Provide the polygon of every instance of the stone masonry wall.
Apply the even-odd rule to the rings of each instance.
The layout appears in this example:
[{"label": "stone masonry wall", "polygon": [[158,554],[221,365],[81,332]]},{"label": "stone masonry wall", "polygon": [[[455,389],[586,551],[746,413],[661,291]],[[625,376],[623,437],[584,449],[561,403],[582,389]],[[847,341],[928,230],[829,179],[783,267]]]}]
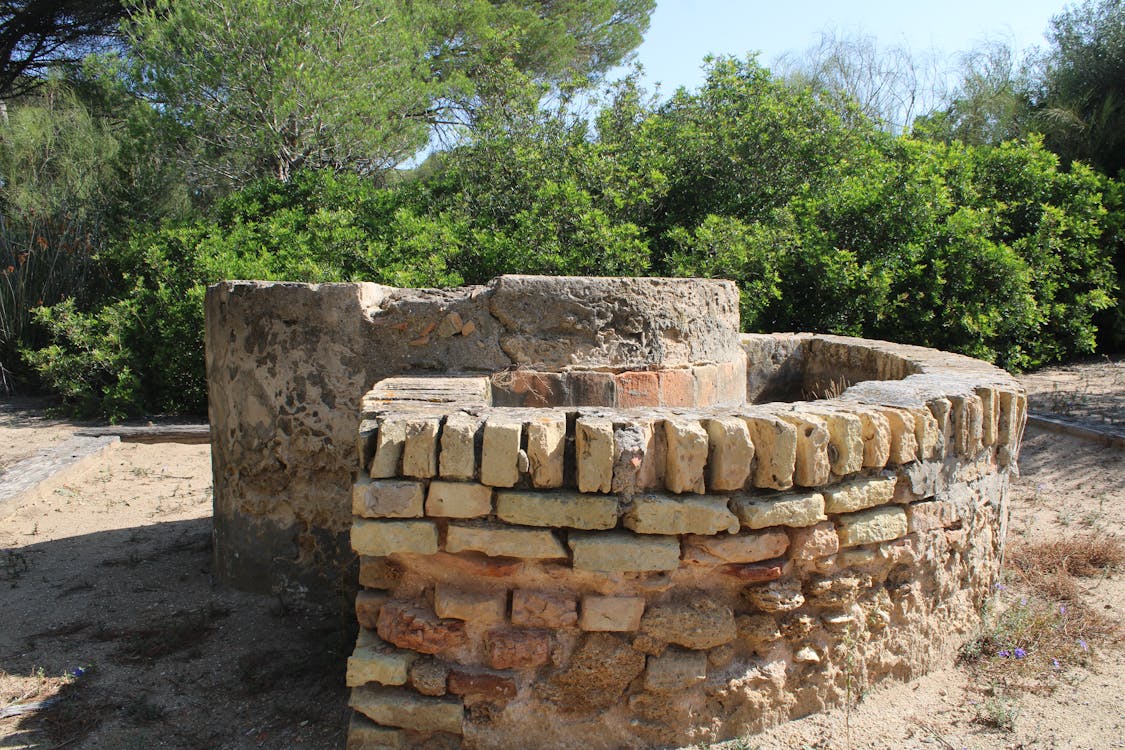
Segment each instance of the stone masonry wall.
[{"label": "stone masonry wall", "polygon": [[835,704],[882,679],[907,679],[949,659],[974,626],[999,569],[1007,518],[1007,490],[1026,420],[1026,399],[1013,378],[982,362],[915,347],[805,334],[740,337],[750,399],[784,394],[789,402],[749,405],[724,397],[720,370],[689,369],[710,395],[683,406],[657,397],[643,404],[573,405],[572,388],[515,389],[525,407],[496,406],[497,385],[491,375],[382,380],[362,401],[354,460],[358,472],[352,489],[350,543],[360,558],[359,639],[346,671],[355,709],[348,747],[605,748],[676,746],[737,736]]}]

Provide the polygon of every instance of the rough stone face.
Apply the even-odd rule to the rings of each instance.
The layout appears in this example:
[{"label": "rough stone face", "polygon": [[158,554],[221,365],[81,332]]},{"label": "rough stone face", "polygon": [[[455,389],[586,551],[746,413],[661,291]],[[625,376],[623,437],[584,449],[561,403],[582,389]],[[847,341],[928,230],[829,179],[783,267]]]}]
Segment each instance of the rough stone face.
[{"label": "rough stone face", "polygon": [[627,532],[605,532],[586,534],[572,533],[567,540],[573,554],[573,568],[578,569],[605,572],[629,572],[674,570],[679,566],[680,548],[678,539],[668,536],[638,535]]},{"label": "rough stone face", "polygon": [[441,418],[424,418],[422,419],[411,419],[406,422],[405,442],[402,459],[402,472],[406,477],[427,478],[437,475],[438,432],[441,426]]},{"label": "rough stone face", "polygon": [[380,638],[398,647],[428,654],[434,654],[463,645],[467,639],[464,622],[456,620],[446,620],[438,618],[429,610],[403,602],[389,601],[382,606],[378,618],[377,631]]},{"label": "rough stone face", "polygon": [[471,622],[475,624],[492,624],[504,621],[507,613],[507,596],[505,591],[493,592],[484,592],[470,591],[444,584],[440,584],[435,587],[434,600],[434,610],[438,617],[456,619]]},{"label": "rough stone face", "polygon": [[494,487],[513,487],[519,478],[518,464],[522,431],[522,424],[514,419],[491,415],[484,426],[480,475],[482,483]]},{"label": "rough stone face", "polygon": [[518,589],[513,592],[511,621],[513,625],[524,627],[553,628],[563,628],[572,627],[578,623],[577,605],[573,597],[546,592]]},{"label": "rough stone face", "polygon": [[409,680],[412,687],[421,694],[429,696],[441,696],[447,693],[447,680],[450,669],[447,663],[428,658],[419,658],[414,661],[409,669]]},{"label": "rough stone face", "polygon": [[710,451],[707,464],[709,471],[707,484],[711,491],[726,491],[742,489],[748,480],[755,452],[749,431],[744,420],[734,417],[705,420],[705,424],[709,440]]},{"label": "rough stone face", "polygon": [[398,688],[359,687],[352,690],[349,705],[377,723],[417,731],[442,731],[458,735],[462,733],[463,709],[461,701],[426,697]]},{"label": "rough stone face", "polygon": [[499,526],[464,526],[451,523],[447,532],[446,551],[454,553],[465,552],[480,552],[490,556],[523,558],[530,559],[555,559],[567,557],[566,550],[549,530],[516,529]]},{"label": "rough stone face", "polygon": [[564,461],[566,430],[566,419],[564,414],[554,414],[535,418],[526,425],[527,439],[527,453],[532,484],[538,488],[555,488],[563,486]]},{"label": "rough stone face", "polygon": [[631,647],[622,637],[608,633],[589,633],[578,645],[565,669],[551,675],[545,684],[538,686],[538,691],[544,699],[555,703],[563,713],[581,713],[604,710],[606,706],[614,705],[621,697],[630,683],[644,671],[646,663],[645,655]]},{"label": "rough stone face", "polygon": [[908,521],[905,511],[899,506],[889,507],[883,506],[837,517],[836,522],[841,547],[857,546],[892,540],[903,536],[908,533]]},{"label": "rough stone face", "polygon": [[401,580],[403,570],[400,566],[384,557],[377,557],[361,556],[359,570],[359,585],[369,589],[394,589]]},{"label": "rough stone face", "polygon": [[668,419],[664,423],[667,452],[665,471],[665,485],[668,490],[675,493],[701,493],[705,492],[704,471],[708,454],[708,434],[698,422],[676,419]]},{"label": "rough stone face", "polygon": [[477,417],[456,413],[448,416],[442,430],[440,445],[439,473],[443,478],[468,481],[476,477],[476,451],[477,439],[482,427],[482,421]]},{"label": "rough stone face", "polygon": [[398,750],[405,746],[405,736],[401,730],[378,725],[358,713],[353,713],[349,725],[345,750]]},{"label": "rough stone face", "polygon": [[918,459],[918,443],[914,416],[907,410],[883,408],[878,411],[887,419],[891,435],[888,462],[901,465],[909,463]]},{"label": "rough stone face", "polygon": [[848,513],[891,502],[894,497],[897,478],[892,477],[870,477],[824,488],[822,492],[825,502],[825,513]]},{"label": "rough stone face", "polygon": [[490,632],[485,642],[486,649],[490,666],[496,669],[529,669],[547,664],[550,660],[550,637],[546,631],[529,629],[504,629]]},{"label": "rough stone face", "polygon": [[807,527],[789,530],[790,542],[789,554],[790,558],[796,561],[808,561],[835,554],[839,549],[839,538],[834,525],[830,520]]},{"label": "rough stone face", "polygon": [[448,689],[450,693],[472,699],[479,699],[502,704],[509,702],[516,697],[517,691],[516,683],[509,675],[460,669],[452,669],[448,677]]},{"label": "rough stone face", "polygon": [[646,670],[644,676],[644,688],[651,691],[664,692],[684,690],[704,681],[707,675],[707,653],[702,651],[684,651],[676,649],[668,649],[662,655],[648,656]]},{"label": "rough stone face", "polygon": [[796,427],[796,446],[794,482],[802,487],[814,487],[827,483],[830,477],[831,469],[829,458],[829,433],[824,420],[809,414],[797,413],[785,413],[778,416]]},{"label": "rough stone face", "polygon": [[355,601],[355,609],[357,621],[361,628],[372,630],[376,627],[378,613],[382,605],[388,598],[388,594],[383,591],[376,591],[362,590],[357,593]]},{"label": "rough stone face", "polygon": [[829,452],[832,473],[842,477],[857,472],[862,468],[864,453],[862,422],[857,415],[844,412],[828,412],[819,414],[825,421],[829,434]]},{"label": "rough stone face", "polygon": [[424,487],[423,483],[403,480],[370,480],[361,475],[354,486],[353,493],[352,511],[354,515],[370,518],[417,518],[423,515],[422,503]]},{"label": "rough stone face", "polygon": [[743,591],[744,598],[751,604],[766,613],[782,613],[792,611],[804,604],[805,600],[799,580],[789,578],[777,580],[757,586],[749,587]]},{"label": "rough stone face", "polygon": [[731,506],[744,528],[759,529],[775,526],[801,527],[810,526],[824,520],[824,496],[818,492],[806,493],[796,492],[764,497],[752,496],[738,496],[732,499]]},{"label": "rough stone face", "polygon": [[886,417],[874,410],[861,410],[859,414],[863,427],[864,449],[864,457],[863,464],[864,468],[884,468],[890,456],[891,438],[890,425]]},{"label": "rough stone face", "polygon": [[436,526],[428,521],[414,521],[392,520],[387,521],[356,519],[351,530],[351,544],[354,551],[361,555],[380,556],[403,553],[420,554],[432,554],[436,552],[438,539]]},{"label": "rough stone face", "polygon": [[640,597],[590,596],[582,598],[582,613],[579,623],[582,630],[587,631],[620,632],[633,632],[639,629],[641,618],[645,608],[645,600]]},{"label": "rough stone face", "polygon": [[563,492],[540,493],[516,491],[497,492],[497,517],[508,523],[532,526],[563,527],[592,530],[599,529],[610,529],[616,526],[618,518],[617,499],[610,496]]},{"label": "rough stone face", "polygon": [[792,487],[796,459],[797,427],[775,416],[754,414],[745,417],[752,441],[756,450],[756,463],[752,482],[755,487],[783,490]]},{"label": "rough stone face", "polygon": [[614,457],[612,491],[617,494],[628,497],[647,490],[662,488],[666,461],[666,445],[662,423],[656,419],[639,418],[626,424],[614,425]]},{"label": "rough stone face", "polygon": [[372,478],[385,478],[392,477],[398,474],[406,437],[406,421],[402,419],[389,418],[382,421],[379,426],[375,441],[375,451],[369,472]]},{"label": "rough stone face", "polygon": [[486,516],[492,511],[492,488],[486,485],[461,482],[431,481],[426,498],[425,509],[427,516],[458,518],[470,518]]},{"label": "rough stone face", "polygon": [[740,528],[738,518],[727,508],[727,498],[703,495],[688,495],[676,497],[660,495],[644,495],[635,498],[631,507],[623,519],[624,525],[633,531],[646,534],[715,534],[722,531],[735,532]]},{"label": "rough stone face", "polygon": [[641,627],[644,632],[657,640],[694,649],[708,649],[731,642],[738,636],[733,613],[730,608],[710,600],[701,599],[685,604],[664,604],[649,606],[642,618]]},{"label": "rough stone face", "polygon": [[408,668],[417,655],[411,651],[393,649],[377,646],[364,646],[356,648],[347,661],[346,684],[349,688],[375,682],[385,685],[402,685],[406,683]]},{"label": "rough stone face", "polygon": [[579,491],[585,493],[606,493],[612,490],[614,448],[613,425],[611,420],[587,418],[578,419],[575,430],[577,467],[577,482]]},{"label": "rough stone face", "polygon": [[917,502],[906,506],[909,524],[909,529],[911,533],[928,531],[955,526],[962,520],[954,504],[942,501],[929,501],[927,502]]},{"label": "rough stone face", "polygon": [[[748,563],[758,562],[781,556],[789,546],[789,536],[782,529],[770,529],[765,531],[713,536],[692,535],[683,540],[683,556],[685,563],[697,564]],[[835,540],[835,532],[833,527],[832,535]]]},{"label": "rough stone face", "polygon": [[669,367],[703,361],[732,361],[738,353],[738,293],[732,282],[670,279],[503,276],[493,281],[489,309],[504,327],[499,344],[514,362],[536,369],[554,370],[577,364],[593,369],[607,367],[642,370],[652,366]]}]

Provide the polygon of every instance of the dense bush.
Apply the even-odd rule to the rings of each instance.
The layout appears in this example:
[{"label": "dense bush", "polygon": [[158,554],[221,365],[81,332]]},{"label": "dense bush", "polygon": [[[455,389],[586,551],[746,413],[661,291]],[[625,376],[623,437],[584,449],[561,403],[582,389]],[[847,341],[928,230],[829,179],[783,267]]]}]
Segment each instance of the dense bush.
[{"label": "dense bush", "polygon": [[872,336],[960,351],[1015,368],[1036,366],[1094,349],[1097,314],[1114,304],[1113,249],[1120,239],[1120,216],[1107,216],[1105,201],[1120,207],[1120,187],[1079,164],[1065,170],[1037,138],[979,147],[892,136],[779,82],[755,61],[713,60],[705,86],[655,106],[627,81],[591,124],[570,114],[566,106],[506,121],[465,146],[434,158],[421,175],[382,189],[353,176],[306,172],[285,183],[267,179],[214,205],[207,218],[138,233],[98,258],[117,280],[119,294],[94,306],[68,302],[39,313],[55,342],[30,356],[45,378],[76,407],[118,418],[145,412],[203,410],[202,301],[205,285],[227,277],[313,281],[368,280],[404,286],[476,283],[501,273],[702,275],[735,279],[741,289],[743,324],[748,330],[806,330]]}]

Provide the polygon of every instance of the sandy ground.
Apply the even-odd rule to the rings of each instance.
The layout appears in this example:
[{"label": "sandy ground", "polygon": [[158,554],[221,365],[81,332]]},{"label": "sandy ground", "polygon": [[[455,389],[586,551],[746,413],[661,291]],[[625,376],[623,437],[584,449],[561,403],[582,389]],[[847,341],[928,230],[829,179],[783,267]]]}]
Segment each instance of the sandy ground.
[{"label": "sandy ground", "polygon": [[[351,646],[349,617],[296,612],[277,600],[216,587],[210,576],[210,466],[207,446],[120,444],[101,463],[69,477],[45,496],[0,503],[0,748],[106,748],[342,748],[347,715],[342,666]],[[1125,748],[1125,648],[1111,637],[1045,674],[1007,676],[996,666],[953,665],[908,684],[893,684],[864,695],[856,705],[792,722],[771,732],[716,746],[726,748],[944,748],[980,750],[1038,748]],[[1093,534],[1125,538],[1125,451],[1031,429],[1021,459],[1022,476],[1013,489],[1012,544]],[[1122,362],[1102,362],[1025,379],[1034,400],[1070,390],[1075,398],[1056,397],[1055,410],[1096,421],[1120,421],[1125,408]],[[0,405],[0,469],[63,441],[74,427],[42,418],[24,405]],[[1125,622],[1125,575],[1120,572],[1080,581],[1081,598],[1110,621]],[[1011,600],[1026,595],[1014,581],[997,596]],[[48,705],[6,717],[18,707],[43,702]]]}]

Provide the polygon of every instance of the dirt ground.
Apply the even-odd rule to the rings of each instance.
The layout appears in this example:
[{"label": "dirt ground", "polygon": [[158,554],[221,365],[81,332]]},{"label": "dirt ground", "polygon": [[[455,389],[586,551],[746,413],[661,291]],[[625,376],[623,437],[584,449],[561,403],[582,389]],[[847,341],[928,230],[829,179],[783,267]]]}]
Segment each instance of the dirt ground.
[{"label": "dirt ground", "polygon": [[[0,503],[0,748],[82,749],[177,748],[342,748],[347,717],[342,665],[352,646],[348,616],[297,612],[276,599],[239,593],[217,586],[210,576],[210,466],[207,446],[120,444],[99,464],[68,477],[48,492]],[[906,684],[892,684],[860,697],[854,706],[800,719],[761,735],[719,745],[723,748],[933,748],[987,750],[1038,748],[1125,749],[1125,648],[1118,634],[1074,639],[1070,647],[1017,660],[988,653]],[[1030,429],[1020,463],[1022,474],[1014,489],[1009,549],[1050,540],[1125,539],[1125,450]],[[1120,425],[1125,414],[1125,362],[1106,360],[1027,375],[1033,408]],[[7,466],[67,439],[74,426],[43,418],[33,404],[0,404],[0,483]],[[1112,625],[1124,622],[1125,576],[1120,569],[1078,579],[1073,599],[1047,600],[1045,607],[1077,608]],[[997,594],[996,613],[1028,611],[1041,595],[1013,572]]]}]

